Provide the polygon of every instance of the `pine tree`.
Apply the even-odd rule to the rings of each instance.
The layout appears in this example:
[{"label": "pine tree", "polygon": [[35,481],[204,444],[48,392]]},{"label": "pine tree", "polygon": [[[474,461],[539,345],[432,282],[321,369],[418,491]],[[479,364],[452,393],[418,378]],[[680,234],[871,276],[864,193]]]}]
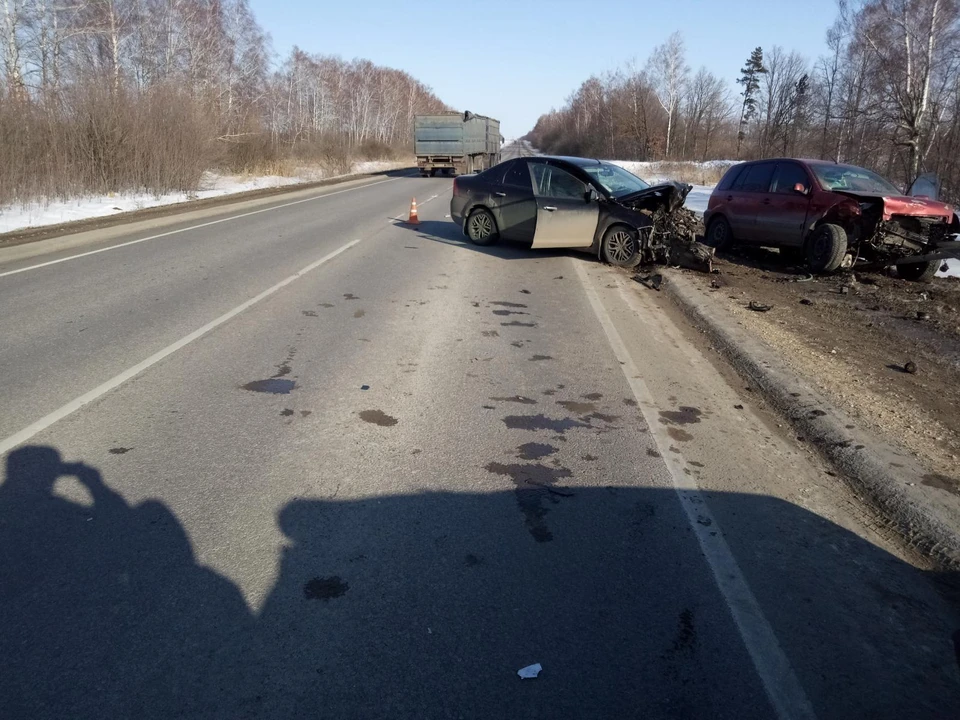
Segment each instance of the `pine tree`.
[{"label": "pine tree", "polygon": [[763,64],[763,51],[761,47],[757,47],[752,52],[745,65],[741,70],[741,75],[736,82],[744,86],[743,97],[737,142],[737,157],[739,160],[742,144],[745,137],[745,127],[756,113],[757,107],[756,95],[760,88],[759,75],[767,73],[767,71]]}]

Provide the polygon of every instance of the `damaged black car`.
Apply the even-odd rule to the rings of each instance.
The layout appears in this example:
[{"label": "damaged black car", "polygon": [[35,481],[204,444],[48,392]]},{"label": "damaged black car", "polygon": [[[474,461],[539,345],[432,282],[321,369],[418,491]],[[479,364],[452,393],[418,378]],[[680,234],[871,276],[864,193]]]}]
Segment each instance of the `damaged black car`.
[{"label": "damaged black car", "polygon": [[692,186],[674,182],[651,185],[613,163],[584,158],[536,156],[509,160],[479,174],[455,178],[451,203],[451,217],[474,244],[488,245],[504,239],[528,243],[534,248],[573,248],[596,253],[604,261],[620,267],[634,267],[642,263],[682,264],[708,271],[713,251],[696,242],[699,221],[681,206]]}]

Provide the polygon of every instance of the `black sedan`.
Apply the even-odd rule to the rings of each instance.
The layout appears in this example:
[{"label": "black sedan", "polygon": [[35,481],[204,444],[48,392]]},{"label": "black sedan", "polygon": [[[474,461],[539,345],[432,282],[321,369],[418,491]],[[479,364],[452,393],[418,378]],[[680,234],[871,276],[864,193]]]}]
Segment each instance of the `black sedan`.
[{"label": "black sedan", "polygon": [[450,215],[474,244],[489,245],[501,238],[531,243],[533,248],[575,248],[595,252],[606,262],[623,267],[632,267],[644,260],[658,214],[671,213],[681,206],[691,186],[678,183],[668,183],[652,186],[617,165],[593,159],[537,156],[511,159],[478,174],[455,178]]}]

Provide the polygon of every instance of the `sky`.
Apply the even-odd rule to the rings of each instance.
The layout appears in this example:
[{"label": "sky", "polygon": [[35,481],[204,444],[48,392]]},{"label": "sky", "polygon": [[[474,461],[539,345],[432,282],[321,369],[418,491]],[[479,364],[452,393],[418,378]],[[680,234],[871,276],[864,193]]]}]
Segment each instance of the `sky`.
[{"label": "sky", "polygon": [[767,49],[775,45],[800,52],[812,61],[825,50],[825,33],[835,17],[835,0],[517,0],[421,0],[415,3],[392,0],[249,0],[260,25],[271,35],[275,52],[283,58],[295,44],[308,53],[367,59],[381,65],[402,69],[433,89],[440,99],[457,110],[465,110],[500,119],[503,137],[516,138],[530,131],[541,114],[562,106],[566,98],[588,77],[619,69],[632,60],[642,67],[652,50],[679,29],[686,44],[688,63],[694,71],[702,65],[733,83],[751,50],[759,45]]}]

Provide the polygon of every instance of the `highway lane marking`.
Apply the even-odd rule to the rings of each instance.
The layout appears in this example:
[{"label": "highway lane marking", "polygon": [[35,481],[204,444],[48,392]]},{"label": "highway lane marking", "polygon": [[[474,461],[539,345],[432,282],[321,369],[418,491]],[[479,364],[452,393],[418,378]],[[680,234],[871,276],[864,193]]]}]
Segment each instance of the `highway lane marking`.
[{"label": "highway lane marking", "polygon": [[701,548],[778,718],[782,720],[815,720],[816,716],[808,698],[750,588],[721,530],[695,480],[682,472],[685,462],[681,454],[670,451],[672,442],[664,426],[657,421],[658,408],[638,369],[600,299],[582,261],[570,258],[592,308],[617,359],[673,480],[673,487],[684,510],[690,527],[697,537]]},{"label": "highway lane marking", "polygon": [[307,274],[323,265],[361,242],[361,238],[351,241],[313,262],[250,299],[131,367],[24,428],[20,431],[0,441],[0,456],[26,442],[39,433],[128,381],[172,354],[181,349]]},{"label": "highway lane marking", "polygon": [[403,178],[392,178],[328,193],[240,214],[146,237],[111,246],[77,254],[13,270],[0,273],[1,278],[105,252],[122,248],[165,237],[247,217],[329,197],[352,191],[363,189],[398,180]]}]

